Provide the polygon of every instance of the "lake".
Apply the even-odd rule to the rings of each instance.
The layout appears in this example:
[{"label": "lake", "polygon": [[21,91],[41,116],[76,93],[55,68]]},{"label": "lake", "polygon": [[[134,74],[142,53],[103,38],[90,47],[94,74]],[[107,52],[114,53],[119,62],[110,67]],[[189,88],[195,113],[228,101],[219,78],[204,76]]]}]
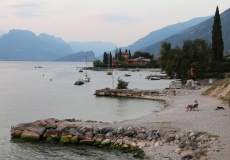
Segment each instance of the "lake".
[{"label": "lake", "polygon": [[[141,89],[162,89],[169,86],[169,80],[158,80],[152,81],[144,78],[152,72],[148,71],[133,72],[125,71],[118,71],[114,70],[113,75],[106,75],[106,71],[96,71],[88,70],[87,73],[91,81],[80,86],[73,85],[78,78],[83,77],[85,70],[81,73],[77,67],[85,67],[85,62],[11,62],[5,61],[0,63],[0,122],[1,126],[0,143],[0,159],[77,159],[118,159],[122,157],[115,152],[110,153],[107,151],[79,146],[65,146],[59,145],[39,144],[15,142],[10,140],[10,127],[19,123],[30,122],[35,121],[40,119],[53,118],[61,119],[72,118],[84,120],[93,120],[106,122],[121,121],[141,117],[162,108],[163,106],[162,102],[157,101],[128,98],[98,97],[94,95],[95,90],[105,88],[116,88],[118,76],[129,83],[128,88],[132,89],[136,88]],[[122,76],[128,73],[133,76],[127,77]],[[92,63],[88,63],[87,66],[92,66]],[[43,68],[34,68],[40,66]]]}]

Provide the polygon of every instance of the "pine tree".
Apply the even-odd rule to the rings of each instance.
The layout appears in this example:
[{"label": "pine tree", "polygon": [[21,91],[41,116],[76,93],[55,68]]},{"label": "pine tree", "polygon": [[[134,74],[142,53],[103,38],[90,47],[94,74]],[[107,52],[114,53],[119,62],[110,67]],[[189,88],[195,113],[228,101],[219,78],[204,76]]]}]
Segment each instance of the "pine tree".
[{"label": "pine tree", "polygon": [[221,20],[220,18],[218,6],[217,5],[215,14],[214,18],[214,22],[212,30],[212,48],[214,56],[214,59],[218,61],[222,61],[223,60],[224,44],[222,36],[222,31]]}]

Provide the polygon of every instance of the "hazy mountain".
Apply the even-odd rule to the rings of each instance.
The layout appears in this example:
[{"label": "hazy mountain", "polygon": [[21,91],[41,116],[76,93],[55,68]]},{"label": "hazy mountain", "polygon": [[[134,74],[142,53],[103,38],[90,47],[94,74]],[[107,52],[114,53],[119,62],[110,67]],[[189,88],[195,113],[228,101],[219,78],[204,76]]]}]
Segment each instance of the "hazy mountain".
[{"label": "hazy mountain", "polygon": [[[163,41],[170,42],[172,45],[172,47],[178,46],[181,47],[183,43],[184,40],[193,40],[197,38],[205,39],[207,42],[211,44],[212,42],[212,28],[214,20],[214,18],[212,17],[207,20],[188,29],[178,34],[173,35],[165,39],[160,42],[154,44],[154,43],[148,47],[142,49],[142,51],[152,53],[157,57],[159,56],[160,48],[161,48],[161,44]],[[221,17],[222,31],[223,38],[224,44],[224,51],[230,51],[230,9],[229,9],[225,11],[219,16]]]},{"label": "hazy mountain", "polygon": [[116,44],[115,44],[111,42],[102,42],[98,41],[82,42],[83,43],[79,42],[75,41],[76,42],[67,42],[71,47],[74,53],[76,53],[82,51],[88,51],[90,50],[94,52],[96,57],[101,55],[105,52],[113,50],[117,49],[116,48]]},{"label": "hazy mountain", "polygon": [[26,60],[30,61],[41,60],[47,61],[48,60],[53,60],[73,53],[70,47],[66,44],[61,42],[62,41],[58,38],[44,34],[39,35],[41,36],[36,36],[33,32],[25,30],[10,30],[9,32],[5,34],[0,37],[0,60]]},{"label": "hazy mountain", "polygon": [[6,33],[5,31],[1,30],[0,31],[0,36],[1,36]]},{"label": "hazy mountain", "polygon": [[84,51],[77,53],[69,55],[66,56],[55,60],[56,61],[60,61],[75,62],[84,62],[86,61],[91,62],[95,60],[95,56],[94,52],[91,51],[83,52]]},{"label": "hazy mountain", "polygon": [[211,17],[209,15],[208,17],[204,17],[194,18],[190,20],[185,22],[179,23],[164,27],[164,28],[154,31],[150,33],[146,36],[138,40],[132,44],[127,47],[122,47],[122,49],[130,49],[130,50],[133,54],[134,52],[142,50],[142,49],[147,47],[164,39],[175,34],[181,33],[182,32],[187,29],[200,23]]}]

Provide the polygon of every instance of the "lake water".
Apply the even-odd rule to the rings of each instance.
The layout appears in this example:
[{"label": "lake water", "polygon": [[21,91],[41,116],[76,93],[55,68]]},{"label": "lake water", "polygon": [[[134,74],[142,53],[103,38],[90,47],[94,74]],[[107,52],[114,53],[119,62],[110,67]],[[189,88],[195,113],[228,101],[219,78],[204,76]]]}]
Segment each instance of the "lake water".
[{"label": "lake water", "polygon": [[[129,82],[128,88],[132,89],[136,88],[141,89],[162,89],[169,86],[169,80],[160,80],[156,81],[146,80],[144,77],[152,73],[149,71],[131,72],[127,71],[115,71],[113,76],[106,75],[105,71],[94,71],[88,70],[87,73],[92,81],[81,86],[75,86],[74,83],[77,79],[83,77],[85,71],[81,74],[76,67],[84,67],[86,63],[80,62],[76,63],[70,62],[0,62],[0,123],[1,127],[0,142],[0,159],[55,159],[83,159],[127,159],[126,155],[121,155],[118,153],[95,149],[88,147],[66,145],[22,143],[15,141],[11,141],[10,136],[10,127],[23,122],[32,122],[40,119],[53,118],[61,119],[72,118],[84,120],[92,120],[108,122],[119,121],[141,117],[161,108],[163,104],[157,101],[136,99],[122,98],[98,97],[94,95],[95,90],[105,88],[116,88],[118,76],[125,81]],[[133,76],[127,77],[122,76],[128,72]],[[35,68],[35,66],[42,66],[42,68]],[[92,66],[92,63],[88,63],[88,66]]]}]

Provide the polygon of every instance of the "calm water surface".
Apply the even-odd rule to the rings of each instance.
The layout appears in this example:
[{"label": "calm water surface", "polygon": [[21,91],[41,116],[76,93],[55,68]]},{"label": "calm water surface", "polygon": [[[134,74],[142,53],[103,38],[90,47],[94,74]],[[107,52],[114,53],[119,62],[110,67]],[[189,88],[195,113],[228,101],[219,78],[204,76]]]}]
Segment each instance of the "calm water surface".
[{"label": "calm water surface", "polygon": [[[132,89],[136,88],[141,89],[161,89],[167,87],[169,83],[169,80],[152,81],[146,80],[144,77],[152,73],[148,71],[135,72],[123,71],[114,71],[114,77],[106,75],[105,71],[87,71],[88,75],[92,81],[81,86],[75,86],[74,83],[77,79],[82,77],[85,73],[80,73],[76,67],[84,67],[86,63],[58,62],[0,62],[0,123],[1,127],[0,142],[0,159],[83,159],[130,159],[127,156],[119,153],[106,151],[82,146],[68,146],[44,144],[23,143],[10,140],[10,127],[22,122],[32,122],[40,119],[53,118],[61,119],[72,118],[84,120],[94,120],[107,122],[120,121],[136,118],[146,115],[162,107],[162,103],[156,101],[135,99],[100,97],[94,95],[95,90],[107,87],[112,88],[116,88],[118,76],[129,83],[129,88]],[[124,73],[130,73],[132,77],[124,77]],[[44,68],[35,68],[35,66],[41,66]],[[87,66],[93,66],[89,62]]]}]

